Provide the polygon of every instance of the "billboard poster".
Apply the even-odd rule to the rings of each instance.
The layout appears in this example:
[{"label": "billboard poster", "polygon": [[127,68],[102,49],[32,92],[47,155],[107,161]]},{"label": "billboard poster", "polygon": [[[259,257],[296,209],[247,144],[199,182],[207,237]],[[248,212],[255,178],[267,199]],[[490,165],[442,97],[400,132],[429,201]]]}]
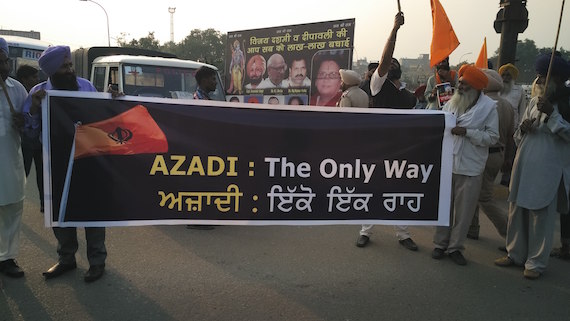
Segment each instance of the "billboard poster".
[{"label": "billboard poster", "polygon": [[352,69],[352,60],[355,18],[342,20],[249,30],[228,32],[226,55],[226,82],[227,100],[236,102],[293,105],[334,106],[341,95],[339,69]]}]

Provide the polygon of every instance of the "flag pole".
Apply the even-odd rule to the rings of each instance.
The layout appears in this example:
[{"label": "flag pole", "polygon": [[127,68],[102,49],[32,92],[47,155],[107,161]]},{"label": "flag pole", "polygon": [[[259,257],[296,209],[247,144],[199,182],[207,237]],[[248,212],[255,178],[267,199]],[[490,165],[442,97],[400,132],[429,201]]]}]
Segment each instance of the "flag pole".
[{"label": "flag pole", "polygon": [[551,71],[556,50],[559,38],[560,31],[563,14],[564,7],[565,3],[565,0],[562,0],[562,4],[561,9],[559,21],[557,32],[555,40],[554,48],[553,48],[551,56],[547,73],[545,87],[543,95],[545,95],[547,90],[551,74]]},{"label": "flag pole", "polygon": [[400,0],[397,0],[398,10],[399,13],[401,13],[401,9]]},{"label": "flag pole", "polygon": [[[564,7],[565,3],[565,0],[562,0],[561,10],[560,14],[559,21],[554,47],[552,51],[550,60],[547,72],[544,89],[543,95],[542,97],[544,98],[547,92],[548,86],[550,80],[552,67],[559,38],[560,31],[563,14]],[[542,112],[539,111],[539,114],[537,120],[537,124],[540,124],[540,120],[542,116]],[[547,117],[544,121],[546,122]]]}]

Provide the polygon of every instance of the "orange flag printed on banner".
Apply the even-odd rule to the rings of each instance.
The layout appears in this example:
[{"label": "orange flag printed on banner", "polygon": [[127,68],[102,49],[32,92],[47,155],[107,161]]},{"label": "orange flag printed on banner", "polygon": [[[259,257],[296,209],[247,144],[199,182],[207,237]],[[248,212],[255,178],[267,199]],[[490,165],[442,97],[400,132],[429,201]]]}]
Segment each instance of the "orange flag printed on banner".
[{"label": "orange flag printed on banner", "polygon": [[484,42],[478,57],[475,64],[476,67],[484,69],[488,68],[487,50],[486,41],[486,36],[484,39]]},{"label": "orange flag printed on banner", "polygon": [[85,157],[103,155],[128,155],[148,153],[164,153],[168,151],[168,143],[165,135],[156,123],[145,107],[141,105],[137,105],[131,109],[109,119],[93,123],[78,125],[76,128],[74,159],[79,159]]},{"label": "orange flag printed on banner", "polygon": [[446,58],[459,46],[459,42],[451,24],[439,0],[431,0],[431,5],[433,28],[433,32],[430,53],[430,66],[432,67]]}]

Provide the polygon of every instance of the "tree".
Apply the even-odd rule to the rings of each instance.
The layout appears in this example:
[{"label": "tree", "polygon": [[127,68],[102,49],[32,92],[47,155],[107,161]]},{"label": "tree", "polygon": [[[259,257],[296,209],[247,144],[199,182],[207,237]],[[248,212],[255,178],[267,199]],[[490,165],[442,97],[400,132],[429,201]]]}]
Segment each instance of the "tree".
[{"label": "tree", "polygon": [[204,62],[216,66],[220,71],[224,71],[224,56],[226,35],[219,32],[211,28],[204,30],[196,29],[192,30],[188,36],[178,44],[175,54],[183,59],[189,59]]},{"label": "tree", "polygon": [[[552,52],[552,48],[537,48],[535,42],[529,39],[526,39],[517,41],[516,58],[515,64],[519,70],[519,75],[517,81],[518,83],[531,84],[536,77],[536,73],[534,65],[537,57],[541,54],[549,54]],[[558,48],[561,54],[567,61],[570,56],[570,52],[562,48]],[[499,48],[497,49],[494,56],[490,58],[494,62],[498,61]],[[494,66],[494,69],[498,70],[500,66]]]},{"label": "tree", "polygon": [[[160,51],[161,49],[160,42],[155,37],[153,32],[149,32],[147,37],[140,38],[139,40],[132,39],[128,44],[123,36],[122,36],[117,39],[118,45],[122,47],[131,47],[145,49]],[[124,36],[124,33],[120,34]]]},{"label": "tree", "polygon": [[126,41],[124,32],[117,40],[119,46],[126,47],[133,47],[161,51],[175,54],[178,58],[198,61],[210,64],[216,66],[222,75],[224,70],[224,57],[226,35],[211,28],[204,30],[196,29],[192,30],[188,36],[179,43],[168,42],[161,46],[159,42],[154,36],[154,32],[149,32],[148,36],[137,40],[133,39],[129,42]]}]

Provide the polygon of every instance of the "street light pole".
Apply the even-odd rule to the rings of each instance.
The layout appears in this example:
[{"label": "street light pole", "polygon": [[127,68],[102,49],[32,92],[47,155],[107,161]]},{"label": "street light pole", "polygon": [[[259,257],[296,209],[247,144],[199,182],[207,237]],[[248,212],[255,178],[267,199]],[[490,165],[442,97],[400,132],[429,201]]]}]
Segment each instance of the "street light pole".
[{"label": "street light pole", "polygon": [[104,7],[98,3],[92,0],[81,0],[79,1],[87,2],[91,2],[99,6],[104,12],[106,16],[107,27],[108,45],[110,48],[110,37],[109,24],[109,20],[108,15]]},{"label": "street light pole", "polygon": [[458,64],[459,63],[463,62],[462,58],[467,55],[472,54],[472,52],[467,52],[460,56],[459,60]]}]

